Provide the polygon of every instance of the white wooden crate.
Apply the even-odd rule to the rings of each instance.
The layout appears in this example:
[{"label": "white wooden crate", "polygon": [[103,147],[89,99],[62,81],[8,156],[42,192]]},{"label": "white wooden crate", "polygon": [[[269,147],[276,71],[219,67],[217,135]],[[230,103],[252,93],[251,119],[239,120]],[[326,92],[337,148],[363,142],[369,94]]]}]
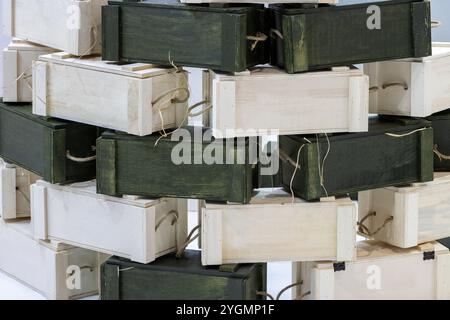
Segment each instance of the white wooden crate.
[{"label": "white wooden crate", "polygon": [[101,29],[101,7],[107,4],[108,0],[2,0],[1,5],[3,34],[29,41],[74,54],[79,56],[100,53],[102,32]]},{"label": "white wooden crate", "polygon": [[187,201],[175,199],[141,200],[134,198],[118,198],[96,194],[95,182],[78,183],[68,186],[53,185],[43,181],[39,181],[31,187],[32,199],[32,212],[34,223],[36,239],[49,240],[54,240],[92,250],[129,259],[141,263],[150,263],[159,257],[176,250],[184,244],[187,236]]},{"label": "white wooden crate", "polygon": [[283,261],[304,261],[327,260],[347,261],[355,259],[356,254],[356,229],[357,203],[347,199],[342,199],[334,201],[310,203],[297,199],[292,203],[291,196],[280,189],[260,189],[249,205],[225,205],[206,203],[202,209],[202,265],[212,265]]},{"label": "white wooden crate", "polygon": [[[401,248],[415,247],[419,244],[450,237],[450,173],[436,173],[434,181],[416,184],[410,187],[391,187],[359,192],[359,221],[369,214],[376,214],[367,218],[364,224],[372,233],[384,225],[386,226],[372,237],[376,240],[382,241]],[[385,224],[390,217],[394,218]]]},{"label": "white wooden crate", "polygon": [[293,283],[304,283],[293,290],[293,299],[330,300],[436,300],[450,300],[450,254],[447,248],[437,243],[432,243],[409,249],[399,249],[385,244],[369,241],[365,241],[358,244],[358,261],[338,265],[325,262],[311,262],[293,263]]},{"label": "white wooden crate", "polygon": [[279,130],[279,135],[284,135],[318,133],[363,132],[368,131],[368,97],[369,93],[368,78],[360,69],[336,68],[331,71],[324,71],[295,74],[289,74],[275,67],[259,67],[238,75],[231,75],[212,72],[204,72],[204,96],[213,104],[210,113],[210,125],[216,138],[226,138],[258,135],[258,130]]},{"label": "white wooden crate", "polygon": [[187,79],[187,74],[183,72],[176,73],[174,69],[164,69],[141,63],[123,65],[101,60],[101,57],[91,57],[77,58],[64,53],[57,53],[43,56],[33,65],[33,114],[60,118],[126,132],[130,134],[142,136],[149,135],[162,129],[176,128],[185,119],[188,106],[188,101],[180,102],[189,98]]},{"label": "white wooden crate", "polygon": [[[100,267],[104,257],[96,252],[56,243],[37,241],[33,238],[32,224],[26,220],[7,222],[0,220],[0,269],[19,281],[37,291],[48,299],[57,300],[77,299],[87,296],[98,294]],[[80,288],[76,289],[77,282],[75,278],[77,273],[71,273],[78,268],[79,272]]]},{"label": "white wooden crate", "polygon": [[422,117],[426,117],[434,113],[450,108],[450,43],[433,43],[433,55],[428,57],[380,62],[372,63],[364,65],[365,74],[369,74],[371,91],[369,104],[371,113],[393,115]]},{"label": "white wooden crate", "polygon": [[32,102],[32,81],[31,77],[32,73],[32,61],[37,60],[40,55],[47,54],[54,51],[53,49],[17,39],[13,39],[11,43],[3,51],[3,102]]},{"label": "white wooden crate", "polygon": [[30,186],[37,181],[40,177],[20,167],[6,163],[0,158],[0,204],[1,210],[0,215],[3,220],[30,217]]}]

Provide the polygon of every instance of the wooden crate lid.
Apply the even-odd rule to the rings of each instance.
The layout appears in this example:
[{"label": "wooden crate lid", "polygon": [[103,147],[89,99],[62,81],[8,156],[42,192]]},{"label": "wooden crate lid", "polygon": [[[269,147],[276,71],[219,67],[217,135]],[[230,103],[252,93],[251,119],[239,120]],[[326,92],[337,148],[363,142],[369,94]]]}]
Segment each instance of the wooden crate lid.
[{"label": "wooden crate lid", "polygon": [[[411,132],[425,128],[431,128],[431,122],[424,119],[405,117],[377,115],[379,116],[369,116],[369,132],[353,133],[343,133],[329,134],[327,135],[330,142],[337,141],[341,141],[349,139],[353,139],[378,135],[384,135],[387,133],[398,134],[402,134]],[[317,140],[317,135],[298,135],[294,136],[281,136],[279,140],[290,139],[300,142],[304,144],[305,138],[312,143],[316,143],[318,141],[321,143],[327,143],[327,137],[321,134]]]},{"label": "wooden crate lid", "polygon": [[450,107],[449,109],[436,113],[426,118],[428,120],[432,122],[441,120],[446,121],[450,120]]},{"label": "wooden crate lid", "polygon": [[97,194],[96,182],[95,180],[84,182],[76,183],[69,185],[64,185],[64,186],[53,184],[40,180],[36,182],[36,185],[60,191],[67,192],[88,197],[98,199],[104,201],[114,202],[126,205],[144,208],[148,208],[162,203],[163,199],[144,199],[137,197],[126,197],[126,196],[122,198],[109,196],[105,195]]},{"label": "wooden crate lid", "polygon": [[220,72],[211,71],[212,76],[221,80],[249,80],[261,77],[265,77],[270,78],[269,81],[275,78],[284,78],[287,80],[295,80],[301,78],[323,77],[340,76],[360,76],[364,75],[364,71],[353,66],[352,67],[334,68],[327,70],[308,72],[303,73],[289,74],[285,71],[277,67],[268,65],[261,65],[249,69],[248,71],[238,75],[234,75]]},{"label": "wooden crate lid", "polygon": [[403,193],[420,191],[421,189],[429,187],[436,188],[441,189],[439,188],[444,188],[446,193],[450,187],[450,172],[435,172],[433,181],[413,183],[409,186],[404,186],[386,187],[385,189],[390,191]]},{"label": "wooden crate lid", "polygon": [[101,56],[86,56],[81,58],[62,52],[55,53],[41,56],[40,55],[39,60],[53,63],[63,65],[90,70],[109,73],[141,79],[149,78],[176,72],[175,68],[170,68],[158,67],[152,64],[140,63],[120,63],[102,60]]},{"label": "wooden crate lid", "polygon": [[[419,62],[435,61],[441,59],[450,59],[450,42],[433,42],[432,45],[432,54],[433,55],[424,57],[410,58],[394,60],[392,61],[399,62],[405,62],[409,63],[414,62]],[[378,63],[382,63],[384,62],[380,62]]]},{"label": "wooden crate lid", "polygon": [[12,104],[8,103],[4,103],[2,98],[0,98],[0,112],[8,112],[13,113],[28,120],[38,123],[43,126],[47,127],[53,130],[68,128],[81,127],[88,126],[88,125],[81,123],[54,118],[44,117],[38,116],[33,114],[32,109],[32,105],[29,103],[14,103]]},{"label": "wooden crate lid", "polygon": [[62,129],[70,125],[80,125],[82,124],[77,124],[73,122],[66,121],[53,118],[46,118],[34,115],[32,112],[32,105],[29,103],[17,103],[11,104],[3,103],[3,99],[0,98],[0,112],[8,112],[16,114],[21,117],[38,123],[44,126],[54,129]]},{"label": "wooden crate lid", "polygon": [[299,198],[295,198],[293,204],[291,194],[285,191],[281,188],[264,188],[262,189],[258,189],[253,196],[249,205],[236,204],[228,204],[206,203],[206,208],[209,209],[243,208],[243,209],[247,208],[252,204],[252,208],[261,207],[266,207],[270,205],[278,207],[278,209],[282,206],[303,205],[313,207],[332,205],[352,205],[353,203],[351,199],[347,197],[325,201],[309,202]]},{"label": "wooden crate lid", "polygon": [[[349,263],[355,264],[358,263],[367,263],[373,261],[373,262],[385,259],[397,258],[414,255],[421,255],[425,257],[429,253],[434,252],[434,256],[442,254],[448,253],[449,249],[443,245],[437,242],[432,242],[417,246],[418,247],[409,248],[405,249],[392,246],[385,243],[371,240],[367,240],[365,241],[361,241],[357,243],[357,260]],[[329,269],[331,262],[317,262],[316,267],[320,269]],[[430,255],[430,260],[434,257]]]},{"label": "wooden crate lid", "polygon": [[283,14],[291,15],[314,13],[339,10],[344,9],[365,9],[372,4],[379,5],[392,5],[404,3],[423,2],[423,0],[375,0],[372,2],[361,2],[361,0],[347,0],[343,3],[338,3],[334,5],[327,5],[307,4],[302,4],[296,3],[292,4],[288,3],[282,4],[274,4],[270,5],[270,8]]},{"label": "wooden crate lid", "polygon": [[[126,140],[136,142],[140,141],[154,146],[158,140],[158,145],[164,142],[172,144],[178,144],[182,141],[172,140],[172,135],[168,135],[167,137],[162,137],[161,133],[155,133],[151,135],[147,136],[140,137],[123,133],[115,132],[111,131],[107,131],[102,134],[102,139],[110,139],[126,141]],[[232,138],[228,139],[216,139],[211,137],[211,141],[206,140],[208,139],[203,139],[205,132],[210,130],[209,128],[190,126],[186,126],[179,129],[187,130],[191,138],[191,142],[197,144],[209,145],[213,142],[222,143],[226,145],[227,140],[235,140],[235,146],[239,145],[238,144],[237,139]],[[245,146],[247,146],[249,142],[249,138],[245,138]],[[169,133],[170,133],[170,130],[165,130]]]},{"label": "wooden crate lid", "polygon": [[17,38],[13,38],[11,42],[5,50],[29,51],[37,51],[41,52],[44,51],[53,52],[57,50],[51,48],[23,40]]},{"label": "wooden crate lid", "polygon": [[164,256],[149,264],[141,264],[130,261],[130,260],[118,257],[112,257],[105,263],[111,265],[118,265],[122,269],[134,268],[139,269],[144,269],[150,271],[160,271],[177,273],[182,274],[194,274],[215,277],[235,278],[246,279],[257,269],[264,264],[240,264],[228,270],[217,266],[209,267],[203,267],[201,263],[201,252],[193,250],[186,250],[184,254],[181,258],[176,258],[176,254],[171,254]]},{"label": "wooden crate lid", "polygon": [[108,1],[109,5],[121,5],[154,8],[173,9],[178,10],[199,11],[208,12],[231,13],[245,13],[255,8],[264,8],[264,4],[245,4],[241,3],[231,4],[227,4],[223,6],[218,6],[216,5],[210,6],[207,4],[188,4],[182,3],[177,0],[146,0],[138,1],[116,0]]},{"label": "wooden crate lid", "polygon": [[[1,219],[0,220],[0,233],[4,229],[8,228],[21,235],[30,239],[30,241],[36,241],[34,238],[34,229],[32,221],[28,219],[13,220],[7,222]],[[42,241],[42,240],[38,242],[43,246],[55,252],[59,252],[69,250],[75,248],[74,246],[64,244],[58,241]]]}]

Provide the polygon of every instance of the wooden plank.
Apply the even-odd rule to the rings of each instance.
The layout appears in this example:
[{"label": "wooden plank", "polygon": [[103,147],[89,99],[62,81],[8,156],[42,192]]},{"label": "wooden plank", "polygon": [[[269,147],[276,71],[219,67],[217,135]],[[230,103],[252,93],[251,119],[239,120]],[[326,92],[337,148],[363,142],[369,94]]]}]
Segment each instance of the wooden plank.
[{"label": "wooden plank", "polygon": [[[370,117],[369,132],[365,133],[353,133],[341,135],[319,135],[315,137],[310,135],[279,136],[280,149],[284,152],[286,159],[281,162],[283,187],[290,189],[296,161],[298,156],[301,169],[297,171],[292,183],[292,188],[296,196],[300,197],[306,200],[315,200],[328,196],[342,196],[360,191],[395,185],[433,180],[432,145],[431,136],[433,132],[429,122],[416,119],[411,119],[388,117]],[[381,154],[378,150],[385,150]],[[342,159],[346,159],[345,164]],[[302,151],[298,154],[301,147]]]},{"label": "wooden plank", "polygon": [[441,254],[437,255],[437,275],[436,280],[437,294],[436,298],[439,300],[450,300],[450,280],[448,275],[450,270],[450,254]]},{"label": "wooden plank", "polygon": [[53,183],[61,183],[92,179],[95,175],[95,161],[80,162],[71,160],[66,157],[68,151],[74,156],[79,158],[92,157],[94,151],[92,150],[99,133],[97,127],[88,126],[83,124],[48,118],[44,118],[33,115],[31,104],[5,104],[0,102],[0,156],[6,160],[36,174]]},{"label": "wooden plank", "polygon": [[265,278],[266,266],[258,264],[246,265],[241,265],[233,272],[223,272],[217,267],[204,268],[201,264],[201,252],[188,250],[179,259],[173,254],[167,255],[150,264],[139,264],[122,259],[110,258],[102,268],[102,279],[101,284],[102,300],[112,299],[129,300],[259,300],[265,299],[257,294],[258,291],[266,292]]},{"label": "wooden plank", "polygon": [[[55,300],[79,299],[80,298],[97,294],[98,290],[98,276],[99,274],[98,253],[78,248],[69,247],[59,250],[50,244],[45,244],[38,242],[33,239],[33,233],[30,221],[7,222],[0,220],[0,255],[3,257],[0,260],[0,269],[13,278],[30,287],[38,292],[48,299]],[[80,275],[82,284],[81,289],[70,289],[66,286],[67,274],[67,269],[63,266],[77,266],[81,267],[88,266],[92,267],[88,269],[83,269]]]},{"label": "wooden plank", "polygon": [[33,64],[33,113],[44,117],[48,116],[47,107],[47,97],[48,99],[47,90],[47,63],[38,61],[35,61]]},{"label": "wooden plank", "polygon": [[120,8],[116,6],[102,6],[102,55],[105,60],[117,61],[121,61],[120,53],[121,49],[120,32]]},{"label": "wooden plank", "polygon": [[138,61],[163,65],[178,65],[212,69],[232,72],[243,71],[250,66],[267,63],[268,59],[268,41],[261,41],[251,50],[250,40],[246,38],[262,33],[267,34],[268,25],[262,16],[266,14],[263,6],[242,4],[231,7],[189,6],[174,0],[162,2],[154,1],[136,2],[110,1],[108,6],[103,8],[105,25],[103,29],[103,59],[108,60],[118,60],[130,62]]},{"label": "wooden plank", "polygon": [[205,208],[202,208],[201,214],[202,216],[201,224],[202,226],[202,238],[201,247],[204,253],[202,255],[202,265],[221,265],[223,261],[223,256],[222,252],[223,248],[222,220],[222,211],[218,210],[214,211],[213,213],[209,214]]},{"label": "wooden plank", "polygon": [[[409,249],[402,249],[371,241],[358,242],[358,259],[353,262],[345,262],[345,268],[338,269],[328,262],[302,263],[299,268],[305,268],[305,272],[309,274],[305,277],[311,277],[312,281],[306,281],[302,288],[303,292],[311,292],[303,299],[364,300],[431,300],[448,298],[448,249],[436,243],[431,243],[425,248],[417,247]],[[426,258],[423,252],[428,252],[433,249],[435,258]],[[297,277],[292,280],[297,281]],[[298,272],[294,276],[298,276]]]},{"label": "wooden plank", "polygon": [[[177,230],[184,227],[177,225],[186,222],[187,210],[180,211],[185,205],[179,207],[177,199],[171,199],[124,201],[117,200],[96,194],[95,182],[77,184],[70,186],[59,186],[40,181],[33,188],[33,207],[36,211],[37,218],[34,222],[36,230],[36,237],[41,240],[54,240],[103,253],[122,257],[142,263],[150,263],[159,257],[176,250],[185,232],[178,235]],[[108,230],[108,234],[104,234],[101,230]]]},{"label": "wooden plank", "polygon": [[450,135],[448,134],[448,130],[450,123],[450,111],[443,111],[441,112],[433,115],[433,116],[426,118],[432,123],[433,131],[433,140],[435,152],[434,159],[434,170],[438,172],[450,172],[450,159],[446,156],[450,155]]},{"label": "wooden plank", "polygon": [[33,213],[33,218],[34,238],[37,240],[48,240],[47,210],[47,190],[44,186],[35,184],[31,186],[30,203],[31,209]]},{"label": "wooden plank", "polygon": [[18,89],[18,83],[17,78],[19,77],[18,68],[18,51],[11,51],[6,48],[3,52],[3,67],[4,65],[3,73],[3,98],[5,102],[18,102],[18,98],[19,94]]},{"label": "wooden plank", "polygon": [[236,85],[234,82],[230,81],[219,82],[213,79],[212,82],[213,89],[212,94],[213,98],[213,106],[217,106],[212,110],[213,132],[213,136],[219,139],[234,137],[237,133],[232,129],[237,129],[236,124]]},{"label": "wooden plank", "polygon": [[[202,158],[212,150],[226,150],[227,140],[215,140],[211,142],[201,140],[204,130],[199,127],[186,127],[165,138],[158,134],[145,137],[135,137],[123,134],[106,132],[97,142],[97,171],[98,193],[116,196],[129,195],[136,195],[154,198],[165,197],[196,199],[205,199],[210,201],[248,203],[253,189],[253,165],[246,161],[239,163],[239,155],[249,153],[249,147],[247,143],[234,146],[233,142],[228,151],[218,155],[215,160]],[[173,183],[167,184],[169,177]],[[222,165],[229,159],[228,165]],[[142,160],[136,162],[137,157]]]},{"label": "wooden plank", "polygon": [[[367,24],[369,16],[367,12],[368,3],[338,4],[333,6],[303,7],[299,5],[292,5],[274,4],[270,6],[274,13],[272,25],[281,33],[283,40],[278,36],[272,49],[271,64],[286,69],[288,73],[301,72],[360,63],[364,63],[414,57],[421,57],[431,55],[431,27],[429,9],[430,3],[426,1],[409,0],[411,1],[379,1],[375,3],[380,9],[380,15],[382,19],[382,28],[378,29],[368,28]],[[346,41],[350,33],[352,37],[354,46]],[[379,48],[379,50],[368,50],[364,48]],[[410,33],[413,37],[404,37]]]},{"label": "wooden plank", "polygon": [[1,4],[2,18],[1,33],[6,36],[11,37],[13,36],[14,30],[14,1],[16,0],[3,0]]},{"label": "wooden plank", "polygon": [[0,167],[0,206],[1,210],[0,215],[3,220],[11,219],[15,219],[16,217],[16,169],[7,166],[3,163]]},{"label": "wooden plank", "polygon": [[342,205],[337,207],[337,238],[336,242],[337,246],[336,261],[353,261],[356,257],[356,245],[355,241],[356,233],[356,222],[355,208],[347,205]]},{"label": "wooden plank", "polygon": [[450,77],[450,43],[433,43],[433,55],[429,57],[417,59],[408,59],[380,62],[364,65],[365,72],[370,78],[370,87],[379,89],[371,91],[370,109],[371,113],[419,117],[426,117],[438,112],[448,109],[450,102],[449,86],[448,84]]},{"label": "wooden plank", "polygon": [[[269,189],[262,189],[254,197],[249,205],[223,205],[207,203],[202,212],[202,236],[203,264],[208,265],[284,261],[342,260],[343,261],[353,260],[355,256],[356,222],[357,205],[348,199],[334,202],[326,202],[308,203],[298,199],[292,204],[290,195],[276,188],[272,193]],[[258,229],[252,228],[257,223]],[[277,215],[272,214],[276,211]]]},{"label": "wooden plank", "polygon": [[101,6],[107,4],[107,0],[98,0],[73,2],[72,0],[62,0],[57,2],[49,0],[14,0],[13,4],[12,27],[13,32],[10,36],[37,43],[60,50],[66,51],[77,56],[99,53],[101,14]]},{"label": "wooden plank", "polygon": [[348,70],[324,71],[290,75],[276,68],[260,67],[251,70],[249,74],[239,75],[232,75],[211,71],[212,85],[209,89],[212,103],[212,127],[215,137],[220,138],[224,137],[228,138],[271,134],[278,135],[344,132],[352,132],[367,131],[368,125],[368,84],[367,77],[360,71],[356,69]]},{"label": "wooden plank", "polygon": [[[312,295],[313,298],[319,300],[334,300],[335,294],[335,272],[332,267],[326,267],[328,268],[312,269],[311,282],[312,288],[316,289]],[[305,298],[310,298],[309,295]]]},{"label": "wooden plank", "polygon": [[[82,60],[72,59],[57,60],[48,55],[39,58],[47,62],[36,62],[35,67],[36,82],[35,101],[33,111],[35,115],[48,116],[84,123],[141,136],[145,136],[164,129],[178,128],[177,113],[179,109],[188,110],[188,101],[172,102],[170,98],[184,100],[189,86],[179,87],[180,79],[184,74],[158,68],[133,71],[124,71],[117,65],[101,61],[99,57],[89,57]],[[39,98],[45,94],[42,88],[46,82],[46,98],[45,110],[43,98]],[[99,89],[99,83],[108,91]]]},{"label": "wooden plank", "polygon": [[450,196],[447,195],[450,188],[450,175],[447,174],[440,177],[436,176],[435,180],[421,185],[410,187],[391,187],[363,192],[365,195],[359,196],[360,206],[360,220],[370,212],[376,212],[376,216],[369,218],[366,225],[372,233],[383,225],[387,218],[393,217],[392,222],[388,223],[381,231],[374,235],[374,239],[385,242],[398,247],[405,248],[415,247],[419,244],[450,237],[449,226],[449,220]]}]

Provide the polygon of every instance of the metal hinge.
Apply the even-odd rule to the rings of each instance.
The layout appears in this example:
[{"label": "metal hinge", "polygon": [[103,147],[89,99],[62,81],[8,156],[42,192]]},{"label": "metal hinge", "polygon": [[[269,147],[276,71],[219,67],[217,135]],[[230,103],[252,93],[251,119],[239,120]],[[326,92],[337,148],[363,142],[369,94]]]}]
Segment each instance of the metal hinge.
[{"label": "metal hinge", "polygon": [[346,269],[346,267],[345,262],[341,262],[339,263],[335,263],[333,264],[334,272],[345,271]]},{"label": "metal hinge", "polygon": [[435,258],[435,251],[430,251],[428,252],[424,252],[423,255],[423,260],[425,261],[430,260],[434,260]]}]

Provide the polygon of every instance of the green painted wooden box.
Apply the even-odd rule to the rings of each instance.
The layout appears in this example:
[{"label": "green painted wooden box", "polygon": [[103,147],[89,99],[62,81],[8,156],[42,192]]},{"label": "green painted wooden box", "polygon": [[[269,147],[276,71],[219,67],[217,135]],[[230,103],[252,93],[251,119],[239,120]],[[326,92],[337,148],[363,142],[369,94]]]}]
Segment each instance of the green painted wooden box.
[{"label": "green painted wooden box", "polygon": [[[278,142],[270,142],[265,145],[263,152],[259,157],[257,175],[257,180],[255,184],[254,184],[256,188],[278,188],[282,187],[282,180],[281,169],[278,156]],[[277,157],[278,159],[273,158]],[[277,163],[273,162],[277,161]]]},{"label": "green painted wooden box", "polygon": [[430,122],[431,121],[434,132],[434,165],[435,171],[448,172],[450,171],[450,109],[435,114],[427,118]]},{"label": "green painted wooden box", "polygon": [[430,126],[430,122],[424,120],[408,118],[374,117],[369,120],[369,133],[341,134],[330,135],[286,136],[280,136],[280,155],[282,163],[283,186],[290,191],[291,182],[298,159],[298,169],[292,183],[292,188],[296,196],[300,197],[306,200],[316,200],[322,197],[331,196],[340,196],[371,189],[433,180],[433,130]]},{"label": "green painted wooden box", "polygon": [[172,61],[175,65],[205,68],[231,72],[241,72],[252,66],[269,62],[269,41],[260,41],[256,43],[253,37],[257,37],[261,40],[269,34],[266,25],[266,18],[267,12],[262,5],[231,4],[227,6],[191,5],[183,4],[176,0],[145,0],[143,1],[109,1],[109,5],[103,7],[102,15],[103,57],[106,60],[134,62],[146,62],[155,64],[168,65]]},{"label": "green painted wooden box", "polygon": [[[257,166],[249,161],[249,147],[248,140],[243,143],[236,143],[233,139],[230,146],[216,162],[212,164],[204,155],[214,154],[213,149],[224,150],[228,140],[203,141],[201,137],[204,130],[200,128],[187,127],[185,132],[189,132],[189,141],[182,139],[173,141],[174,135],[161,139],[155,147],[155,144],[161,136],[157,134],[144,137],[137,137],[119,133],[105,132],[97,142],[97,191],[102,194],[115,196],[130,195],[152,197],[169,197],[240,203],[248,203],[251,199]],[[199,134],[194,134],[195,130],[200,130]],[[227,156],[232,159],[227,163]],[[177,157],[174,162],[172,156]]]},{"label": "green painted wooden box", "polygon": [[[285,69],[289,73],[300,72],[354,64],[414,57],[431,56],[431,30],[430,5],[428,1],[414,0],[385,0],[368,3],[358,3],[354,1],[348,1],[344,4],[307,7],[297,4],[283,4],[271,5],[272,34],[273,42],[271,46],[271,63]],[[369,5],[377,5],[380,10],[380,20],[371,20],[377,12],[368,13]],[[381,23],[378,29],[369,29],[368,25],[372,28],[377,21]]]},{"label": "green painted wooden box", "polygon": [[30,104],[20,104],[8,105],[0,101],[0,157],[8,161],[26,169],[40,176],[45,180],[52,183],[62,183],[94,179],[96,172],[96,161],[82,162],[71,161],[68,157],[83,158],[95,156],[95,145],[99,132],[97,127],[71,122],[48,118],[43,118],[32,114],[32,108]]},{"label": "green painted wooden box", "polygon": [[103,264],[101,270],[101,300],[262,300],[262,295],[257,295],[258,291],[266,292],[266,264],[245,264],[236,266],[236,270],[220,271],[220,267],[201,267],[201,252],[188,250],[182,258],[177,259],[174,254],[165,256],[150,264],[138,264],[122,258],[113,257]]}]

